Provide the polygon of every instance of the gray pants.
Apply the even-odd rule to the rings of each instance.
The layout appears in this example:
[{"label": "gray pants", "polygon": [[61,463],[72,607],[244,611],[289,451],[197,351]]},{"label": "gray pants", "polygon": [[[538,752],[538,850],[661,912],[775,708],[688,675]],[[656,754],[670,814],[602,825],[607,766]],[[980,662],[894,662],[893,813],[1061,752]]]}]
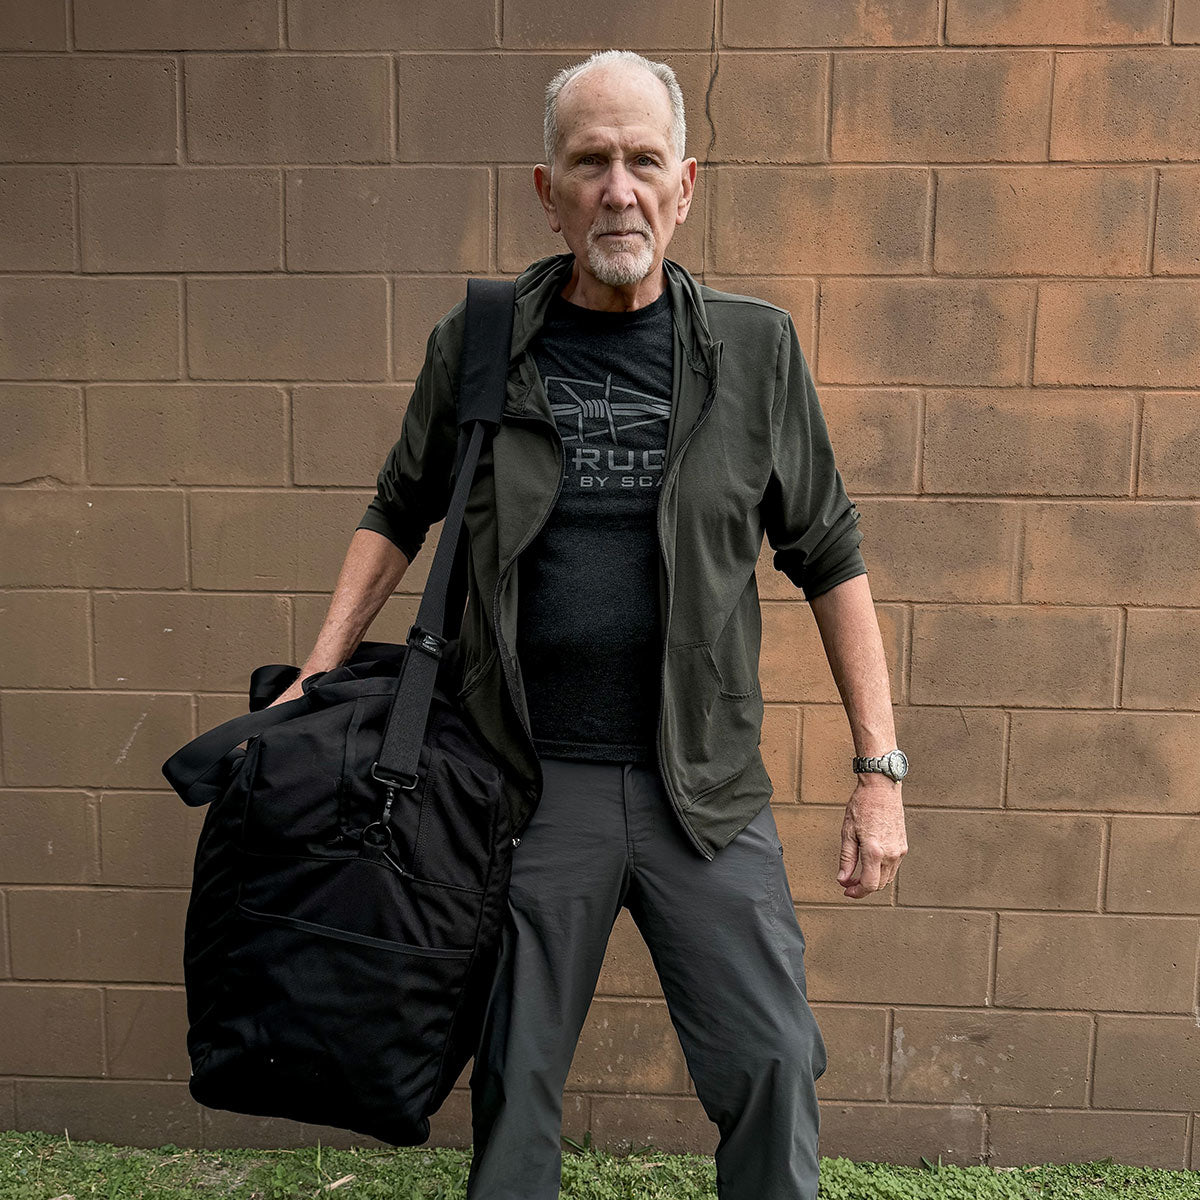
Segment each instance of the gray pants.
[{"label": "gray pants", "polygon": [[720,1200],[814,1200],[817,1195],[819,1111],[815,1083],[826,1067],[826,1047],[806,997],[803,935],[797,921],[770,803],[710,863],[692,846],[673,811],[655,767],[546,758],[542,799],[514,854],[508,918],[478,1054],[471,1075],[474,1152],[467,1194],[470,1200],[557,1200],[561,1185],[563,1091],[616,917],[627,906],[651,954],[699,1101],[721,1135],[714,1155]]}]

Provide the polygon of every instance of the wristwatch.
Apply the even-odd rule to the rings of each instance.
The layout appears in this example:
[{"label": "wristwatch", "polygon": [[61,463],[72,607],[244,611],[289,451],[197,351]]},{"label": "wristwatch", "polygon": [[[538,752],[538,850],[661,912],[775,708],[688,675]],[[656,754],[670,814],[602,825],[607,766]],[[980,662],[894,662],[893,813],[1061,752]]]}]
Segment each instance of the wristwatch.
[{"label": "wristwatch", "polygon": [[908,760],[904,752],[897,748],[883,756],[855,756],[852,760],[853,773],[874,772],[883,773],[894,781],[899,781],[905,777],[909,768]]}]

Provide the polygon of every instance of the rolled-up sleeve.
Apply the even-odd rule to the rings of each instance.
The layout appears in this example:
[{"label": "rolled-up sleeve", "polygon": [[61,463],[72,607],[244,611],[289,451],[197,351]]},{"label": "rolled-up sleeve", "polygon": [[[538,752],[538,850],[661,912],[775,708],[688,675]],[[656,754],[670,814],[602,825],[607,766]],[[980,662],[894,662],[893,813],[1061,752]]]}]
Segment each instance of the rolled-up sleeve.
[{"label": "rolled-up sleeve", "polygon": [[773,565],[802,590],[809,601],[847,580],[868,571],[859,548],[863,536],[858,526],[860,513],[846,494],[815,387],[790,314],[779,343],[772,415],[772,472],[762,500],[763,527],[774,553]]},{"label": "rolled-up sleeve", "polygon": [[424,363],[418,376],[401,427],[400,436],[388,454],[377,476],[377,490],[357,528],[375,531],[391,540],[411,563],[424,543],[430,527],[446,516],[452,491],[458,434],[456,406],[450,376],[438,342],[439,322],[428,338]]}]

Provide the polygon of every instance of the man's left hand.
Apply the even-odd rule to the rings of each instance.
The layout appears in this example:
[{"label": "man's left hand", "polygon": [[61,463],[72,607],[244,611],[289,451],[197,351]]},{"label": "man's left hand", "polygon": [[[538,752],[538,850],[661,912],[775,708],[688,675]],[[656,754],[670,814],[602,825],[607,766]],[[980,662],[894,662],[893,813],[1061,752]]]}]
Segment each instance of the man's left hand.
[{"label": "man's left hand", "polygon": [[892,882],[908,849],[900,783],[880,774],[877,781],[860,779],[848,803],[842,831],[842,847],[837,880],[847,897],[857,899],[880,890]]}]

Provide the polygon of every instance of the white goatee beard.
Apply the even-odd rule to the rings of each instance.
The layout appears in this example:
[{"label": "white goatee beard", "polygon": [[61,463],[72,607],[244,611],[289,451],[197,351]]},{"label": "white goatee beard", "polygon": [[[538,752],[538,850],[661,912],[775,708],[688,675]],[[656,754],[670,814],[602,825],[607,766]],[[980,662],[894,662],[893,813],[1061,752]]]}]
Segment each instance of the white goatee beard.
[{"label": "white goatee beard", "polygon": [[623,286],[639,282],[649,274],[653,263],[655,246],[652,234],[641,233],[635,249],[606,250],[596,236],[588,236],[588,262],[590,271],[597,280],[609,286]]}]

